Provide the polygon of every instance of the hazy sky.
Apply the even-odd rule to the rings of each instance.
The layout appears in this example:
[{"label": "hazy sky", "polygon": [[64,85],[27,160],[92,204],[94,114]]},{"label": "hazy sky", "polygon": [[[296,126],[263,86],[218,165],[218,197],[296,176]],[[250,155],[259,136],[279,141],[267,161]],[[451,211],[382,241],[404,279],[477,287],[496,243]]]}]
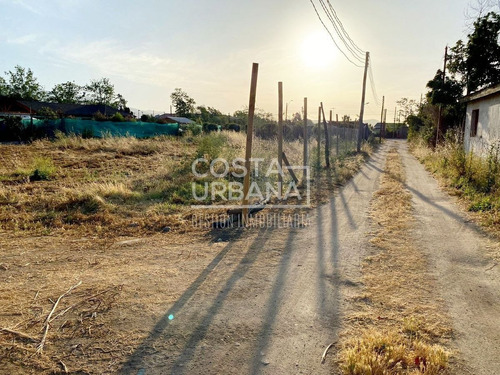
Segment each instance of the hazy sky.
[{"label": "hazy sky", "polygon": [[[251,66],[253,62],[259,63],[257,107],[277,115],[277,82],[283,80],[285,101],[289,103],[289,114],[301,110],[304,96],[309,98],[311,115],[322,100],[327,111],[354,116],[359,113],[363,70],[352,65],[339,53],[320,23],[309,0],[88,0],[0,0],[0,72],[11,70],[17,64],[32,69],[41,84],[48,90],[55,84],[70,81],[83,85],[93,79],[108,77],[133,108],[162,112],[170,110],[170,93],[177,87],[183,88],[200,105],[212,106],[226,113],[241,109],[248,105]],[[445,44],[453,45],[466,34],[464,11],[469,0],[330,0],[351,37],[363,49],[371,52],[376,90],[379,97],[386,96],[388,119],[393,119],[395,102],[402,97],[417,99],[425,92],[425,85],[442,65]],[[380,109],[368,87],[365,119],[380,118]]]}]

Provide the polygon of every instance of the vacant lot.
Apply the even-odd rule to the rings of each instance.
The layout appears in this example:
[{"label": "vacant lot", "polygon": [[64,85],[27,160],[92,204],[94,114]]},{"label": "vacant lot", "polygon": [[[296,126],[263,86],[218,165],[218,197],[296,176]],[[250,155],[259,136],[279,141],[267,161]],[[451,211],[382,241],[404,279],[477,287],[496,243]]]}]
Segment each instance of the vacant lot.
[{"label": "vacant lot", "polygon": [[[193,211],[188,207],[191,202],[191,161],[200,156],[232,158],[243,154],[244,137],[240,134],[228,133],[201,137],[142,139],[128,138],[84,139],[77,137],[60,137],[54,141],[38,141],[30,145],[0,145],[0,246],[2,257],[0,261],[0,367],[2,373],[115,373],[148,335],[170,305],[179,298],[221,251],[228,240],[242,247],[258,232],[252,229],[216,230],[191,226]],[[365,154],[338,157],[331,171],[317,171],[313,183],[313,202],[323,201],[335,187],[349,178],[360,167]],[[254,150],[256,156],[268,158],[275,154],[275,142],[258,140]],[[285,144],[285,151],[292,164],[300,164],[302,147],[299,141]]]}]

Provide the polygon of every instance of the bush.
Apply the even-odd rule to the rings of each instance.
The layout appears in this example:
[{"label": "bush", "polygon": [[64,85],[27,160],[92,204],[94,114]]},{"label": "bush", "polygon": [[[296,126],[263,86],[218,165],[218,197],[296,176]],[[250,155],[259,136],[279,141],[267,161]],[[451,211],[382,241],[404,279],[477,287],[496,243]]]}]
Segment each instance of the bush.
[{"label": "bush", "polygon": [[188,124],[188,125],[180,129],[182,135],[182,132],[188,132],[192,134],[190,135],[196,136],[202,133],[202,126],[198,125],[200,124],[193,123],[192,124]]},{"label": "bush", "polygon": [[222,152],[224,146],[228,141],[225,135],[218,133],[211,133],[201,137],[198,147],[197,152],[197,158],[205,157],[210,161],[215,159],[219,157]]},{"label": "bush", "polygon": [[93,115],[93,119],[96,121],[106,121],[109,119],[106,116],[99,111],[98,111]]},{"label": "bush", "polygon": [[232,123],[228,125],[227,129],[232,131],[239,132],[240,132],[241,128],[240,125],[233,123]]},{"label": "bush", "polygon": [[21,141],[25,139],[25,135],[26,131],[21,121],[21,117],[14,116],[16,117],[7,117],[3,119],[0,119],[0,141]]},{"label": "bush", "polygon": [[33,163],[32,171],[30,175],[30,180],[34,181],[45,180],[49,180],[53,178],[57,172],[57,168],[54,166],[53,162],[50,158],[36,157]]},{"label": "bush", "polygon": [[219,130],[219,126],[217,124],[211,123],[206,123],[204,124],[203,125],[203,130],[205,133],[216,132]]},{"label": "bush", "polygon": [[111,117],[111,121],[116,122],[125,122],[125,119],[121,113],[117,112]]}]

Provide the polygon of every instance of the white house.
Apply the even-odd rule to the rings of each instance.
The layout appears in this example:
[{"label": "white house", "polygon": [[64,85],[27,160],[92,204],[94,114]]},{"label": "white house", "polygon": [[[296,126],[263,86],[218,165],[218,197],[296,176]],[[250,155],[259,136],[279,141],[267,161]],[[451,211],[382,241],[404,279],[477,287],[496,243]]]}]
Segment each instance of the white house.
[{"label": "white house", "polygon": [[495,86],[484,89],[469,95],[463,98],[463,102],[467,103],[464,141],[464,145],[466,152],[472,152],[478,155],[487,155],[492,145],[499,147],[500,137],[500,84]]}]

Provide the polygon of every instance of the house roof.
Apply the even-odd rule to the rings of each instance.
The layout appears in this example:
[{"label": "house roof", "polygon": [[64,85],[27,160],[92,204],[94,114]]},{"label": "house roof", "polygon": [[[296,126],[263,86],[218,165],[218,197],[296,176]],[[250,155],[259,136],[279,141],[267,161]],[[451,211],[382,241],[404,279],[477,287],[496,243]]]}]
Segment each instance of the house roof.
[{"label": "house roof", "polygon": [[466,103],[483,99],[490,96],[496,95],[500,93],[500,84],[497,85],[485,88],[474,93],[468,95],[462,98],[460,101]]},{"label": "house roof", "polygon": [[128,115],[126,112],[117,110],[117,109],[107,105],[86,105],[78,104],[58,103],[34,101],[19,100],[7,97],[0,96],[0,111],[9,114],[28,114],[32,113],[35,114],[43,108],[49,108],[55,112],[66,116],[83,117],[92,117],[98,112],[111,116],[118,112],[125,116]]},{"label": "house roof", "polygon": [[67,116],[84,117],[91,117],[98,112],[107,115],[113,115],[118,112],[123,113],[121,114],[126,115],[126,113],[110,106],[106,105],[95,105],[91,104],[87,105],[78,104],[58,103],[43,102],[31,101],[19,101],[19,103],[35,112],[39,111],[43,108],[49,108],[55,112],[63,114]]},{"label": "house roof", "polygon": [[173,116],[169,114],[163,114],[158,116],[157,117],[157,118],[162,119],[166,119],[177,122],[177,123],[182,124],[190,124],[195,122],[185,117],[181,117]]}]

